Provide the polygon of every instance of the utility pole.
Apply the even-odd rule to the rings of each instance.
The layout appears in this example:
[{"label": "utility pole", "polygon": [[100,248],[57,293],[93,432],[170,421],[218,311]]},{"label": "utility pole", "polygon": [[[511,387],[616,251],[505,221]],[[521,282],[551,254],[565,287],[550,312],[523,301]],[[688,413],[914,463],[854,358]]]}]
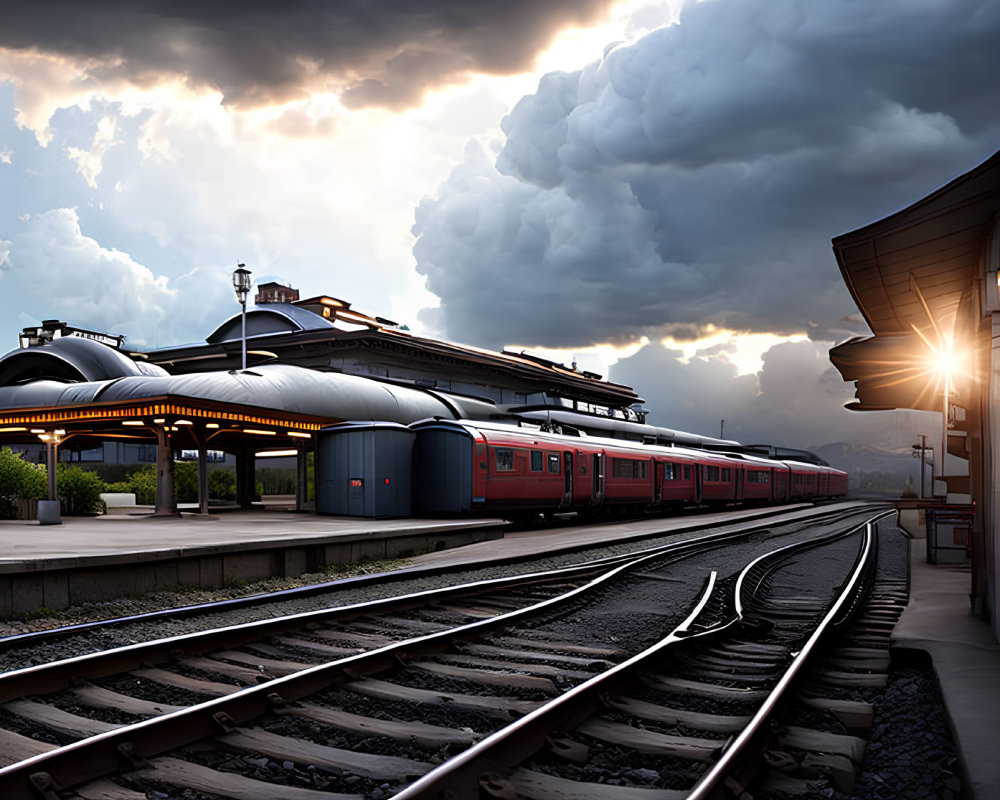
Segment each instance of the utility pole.
[{"label": "utility pole", "polygon": [[725,420],[723,419],[721,420],[720,421],[720,439],[724,438],[724,428]]},{"label": "utility pole", "polygon": [[[923,434],[919,434],[920,438],[920,443],[913,446],[913,456],[917,457],[917,451],[919,451],[920,463],[920,500],[925,499],[925,473],[926,451],[933,448],[928,448],[926,442],[927,437]],[[933,459],[932,461],[932,487],[933,485]]]}]

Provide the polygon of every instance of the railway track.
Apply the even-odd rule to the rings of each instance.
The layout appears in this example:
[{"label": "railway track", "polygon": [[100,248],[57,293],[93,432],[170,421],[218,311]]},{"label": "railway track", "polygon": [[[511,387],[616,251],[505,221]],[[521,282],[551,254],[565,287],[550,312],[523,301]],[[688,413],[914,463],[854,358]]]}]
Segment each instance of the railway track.
[{"label": "railway track", "polygon": [[[789,561],[817,544],[793,545],[751,562],[730,587],[713,581],[691,616],[667,637],[653,647],[584,684],[438,768],[395,796],[400,800],[440,797],[446,787],[450,797],[550,798],[671,800],[742,796],[775,733],[768,723],[826,631],[846,620],[870,588],[874,562],[873,525],[866,525],[859,552],[850,574],[809,586],[787,574]],[[829,750],[837,737],[800,734],[785,740],[805,749]]]},{"label": "railway track", "polygon": [[[465,576],[476,571],[460,562],[355,576],[317,584],[242,597],[161,609],[128,616],[115,617],[20,633],[0,637],[0,670],[18,669],[16,653],[25,652],[24,663],[39,663],[46,658],[46,643],[70,639],[77,652],[108,649],[117,645],[116,638],[137,640],[151,637],[144,629],[161,623],[172,632],[181,633],[227,625],[241,613],[274,616],[298,613],[307,606],[322,610],[333,603],[346,604],[340,598],[346,594],[349,604],[375,587],[387,595],[390,583],[402,585],[393,593],[400,594],[426,580],[442,582],[448,574],[461,573]],[[610,543],[604,549],[589,543],[564,544],[538,555],[512,557],[491,561],[488,567],[495,572],[501,569],[510,573],[535,570],[539,561],[547,565],[577,563],[572,560],[602,550],[625,556],[645,552],[664,543],[668,546],[681,539],[701,539],[707,534],[698,528],[671,535],[653,532],[629,534],[625,541]],[[772,530],[782,531],[795,524],[835,523],[863,512],[862,507],[849,505],[784,512],[751,522],[741,521],[716,528],[709,536],[731,533],[741,535]],[[135,627],[135,633],[126,632]]]},{"label": "railway track", "polygon": [[[775,571],[766,569],[756,578],[713,580],[696,616],[684,620],[699,551],[719,548],[735,536],[677,545],[640,556],[592,562],[569,571],[553,571],[384,601],[371,605],[287,618],[140,645],[7,674],[0,679],[0,743],[9,766],[0,770],[0,796],[53,798],[70,786],[82,797],[139,798],[138,787],[155,786],[164,798],[181,787],[215,797],[384,797],[411,783],[401,796],[439,796],[427,788],[446,764],[456,768],[496,737],[519,738],[527,722],[600,690],[587,688],[638,670],[633,642],[649,639],[651,655],[684,644],[687,659],[694,658],[688,645],[708,633],[736,629],[759,638],[767,612],[782,618],[787,612],[767,608],[754,590],[751,617],[740,606],[748,579],[767,586],[774,603]],[[754,663],[783,660],[757,638],[744,647],[731,645],[724,655],[702,655],[712,663],[742,655]],[[760,534],[742,547],[759,551],[757,573],[773,546]],[[496,772],[475,767],[469,797],[491,790],[481,779]],[[116,784],[91,783],[124,768]],[[687,668],[704,677],[707,666],[695,660]],[[501,775],[498,792],[503,797],[510,780]],[[815,602],[792,607],[815,614]],[[726,601],[726,586],[736,587],[735,599]],[[717,730],[711,746],[713,754],[721,749]],[[590,722],[592,731],[608,729],[607,724]],[[772,621],[767,635],[781,627]]]}]

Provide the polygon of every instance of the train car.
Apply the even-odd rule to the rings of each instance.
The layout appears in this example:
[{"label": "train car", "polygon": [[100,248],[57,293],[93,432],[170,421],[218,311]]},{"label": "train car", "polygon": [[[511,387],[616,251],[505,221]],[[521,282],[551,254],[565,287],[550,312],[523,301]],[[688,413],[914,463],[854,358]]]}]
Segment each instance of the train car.
[{"label": "train car", "polygon": [[411,426],[417,434],[414,446],[413,465],[414,508],[417,513],[452,514],[489,510],[500,512],[527,509],[543,511],[587,505],[591,496],[589,481],[574,481],[578,463],[582,463],[586,474],[587,460],[578,458],[566,439],[510,426],[491,425],[441,419],[418,422]]},{"label": "train car", "polygon": [[737,501],[747,504],[764,504],[784,501],[786,497],[788,467],[782,462],[744,453],[726,453],[727,457],[737,461]]},{"label": "train car", "polygon": [[818,465],[807,463],[790,461],[786,462],[789,468],[789,500],[804,500],[818,497],[819,477],[823,468]]},{"label": "train car", "polygon": [[846,475],[830,468],[798,462],[783,462],[745,454],[722,453],[587,436],[571,436],[497,423],[432,419],[410,425],[416,434],[413,462],[414,511],[425,514],[491,513],[505,516],[562,511],[596,512],[624,508],[635,510],[676,508],[691,504],[769,503],[846,494]]},{"label": "train car", "polygon": [[830,469],[828,486],[829,492],[827,496],[831,498],[845,496],[848,490],[848,477],[846,473],[834,469]]},{"label": "train car", "polygon": [[[700,501],[699,486],[699,467],[696,454],[681,450],[670,449],[667,453],[658,452],[654,457],[656,476],[654,486],[654,506],[667,509],[675,509]],[[656,449],[662,451],[664,447]]]},{"label": "train car", "polygon": [[699,457],[698,462],[700,477],[700,490],[699,501],[708,504],[721,504],[736,501],[736,468],[734,460],[721,454],[705,453]]}]

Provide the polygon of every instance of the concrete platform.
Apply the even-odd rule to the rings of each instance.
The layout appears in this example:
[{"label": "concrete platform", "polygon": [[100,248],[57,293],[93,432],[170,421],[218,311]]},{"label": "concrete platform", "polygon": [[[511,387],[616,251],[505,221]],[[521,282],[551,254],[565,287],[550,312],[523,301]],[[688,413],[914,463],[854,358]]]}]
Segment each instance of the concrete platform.
[{"label": "concrete platform", "polygon": [[[678,516],[649,517],[612,523],[607,522],[530,530],[515,530],[506,532],[503,538],[476,543],[451,552],[429,552],[412,559],[412,569],[443,564],[465,564],[470,566],[545,553],[556,553],[661,535],[690,533],[700,529],[717,528],[730,524],[735,525],[765,518],[785,522],[803,518],[815,512],[815,507],[808,503],[783,506],[733,510]],[[867,504],[848,501],[827,506],[838,509],[862,506]]]},{"label": "concrete platform", "polygon": [[500,519],[450,520],[414,519],[381,520],[333,517],[256,509],[249,511],[228,511],[210,515],[184,514],[177,517],[153,517],[141,510],[93,517],[64,517],[61,525],[41,526],[35,521],[0,521],[0,618],[16,618],[42,607],[58,610],[74,605],[180,586],[210,588],[271,577],[297,576],[333,565],[392,558],[427,551],[442,550],[502,536],[507,523]]},{"label": "concrete platform", "polygon": [[955,565],[931,565],[926,562],[926,542],[914,539],[910,541],[911,586],[910,601],[893,633],[893,647],[922,650],[929,654],[939,681],[951,729],[963,762],[969,800],[992,800],[1000,796],[1000,759],[997,754],[1000,725],[1000,645],[994,640],[989,622],[972,615],[970,601],[971,579],[969,568]]},{"label": "concrete platform", "polygon": [[333,565],[419,554],[409,569],[418,569],[445,563],[470,565],[507,560],[548,551],[571,550],[607,542],[640,538],[673,531],[677,533],[759,518],[792,519],[810,512],[808,504],[671,517],[654,517],[611,524],[605,523],[505,533],[510,525],[501,519],[399,519],[379,520],[298,514],[278,506],[256,508],[250,511],[227,510],[207,515],[184,513],[178,517],[152,517],[150,508],[125,509],[94,518],[64,517],[61,525],[41,526],[33,521],[0,521],[0,618],[15,619],[41,608],[60,610],[74,605],[184,586],[212,588],[271,577],[292,577]]}]

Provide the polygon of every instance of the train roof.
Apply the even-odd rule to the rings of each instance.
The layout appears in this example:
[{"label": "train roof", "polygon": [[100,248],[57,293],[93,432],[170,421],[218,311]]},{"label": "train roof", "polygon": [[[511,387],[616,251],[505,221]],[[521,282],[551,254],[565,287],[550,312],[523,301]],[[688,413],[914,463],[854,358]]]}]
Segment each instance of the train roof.
[{"label": "train roof", "polygon": [[471,436],[473,431],[493,432],[499,434],[530,436],[540,444],[544,442],[566,444],[576,439],[589,444],[641,454],[653,454],[655,447],[660,452],[677,458],[725,463],[742,462],[766,467],[789,466],[806,471],[822,472],[830,469],[818,465],[801,462],[787,462],[751,454],[714,451],[648,443],[582,434],[575,436],[553,433],[539,429],[496,422],[462,419],[426,419],[414,423],[410,426],[416,429],[438,426],[452,429],[459,428],[465,431]]},{"label": "train roof", "polygon": [[605,435],[609,438],[617,438],[614,434],[619,433],[625,436],[656,439],[658,444],[686,446],[700,448],[732,449],[740,446],[739,441],[719,439],[683,431],[591,413],[559,408],[517,407],[508,406],[506,410],[520,418],[539,423],[556,423],[584,431],[593,430],[601,431],[601,433],[589,435]]}]

